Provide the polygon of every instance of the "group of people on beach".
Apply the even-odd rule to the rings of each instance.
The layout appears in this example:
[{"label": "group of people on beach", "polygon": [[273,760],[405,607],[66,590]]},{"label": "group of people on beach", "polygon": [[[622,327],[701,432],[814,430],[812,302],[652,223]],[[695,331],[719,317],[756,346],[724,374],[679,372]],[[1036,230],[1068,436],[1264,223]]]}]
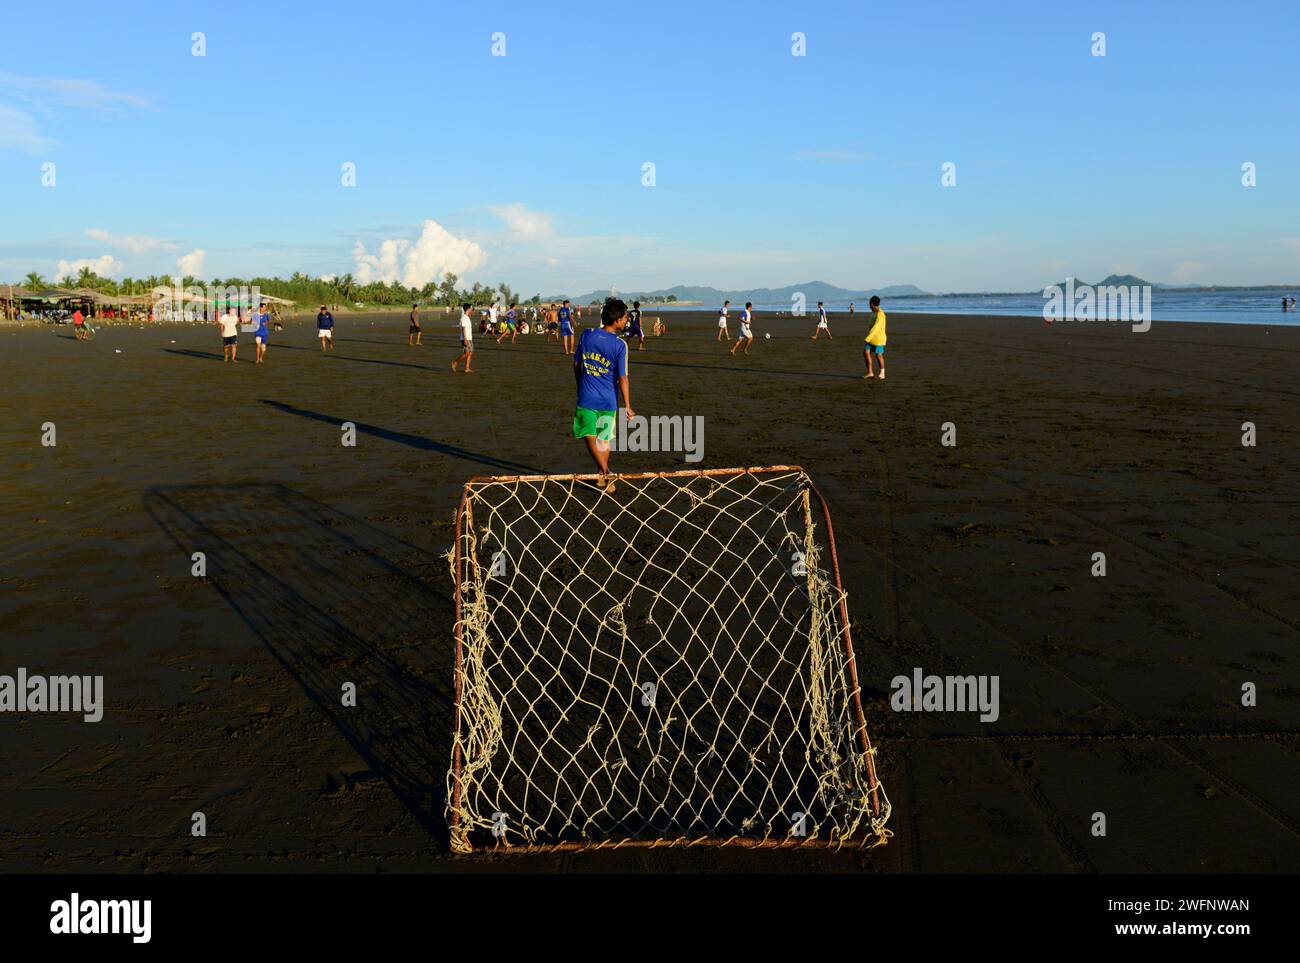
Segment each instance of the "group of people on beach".
[{"label": "group of people on beach", "polygon": [[[568,355],[575,352],[575,328],[581,309],[575,310],[567,299],[558,304],[549,304],[540,309],[533,307],[533,324],[545,323],[548,338],[559,342],[562,352]],[[508,335],[513,345],[521,327],[516,305],[512,304],[501,320],[497,321],[497,309],[495,305],[489,307],[486,322],[479,330],[490,337],[495,332],[498,346]],[[460,328],[462,353],[451,365],[453,371],[462,370],[458,367],[464,363],[464,373],[472,373],[473,329],[472,306],[467,303],[461,306]],[[637,340],[637,350],[644,350],[645,339],[640,301],[634,301],[631,309],[625,308],[625,330],[620,327],[621,337]],[[415,318],[417,306],[412,307],[412,331],[417,333],[415,344],[419,344]],[[656,333],[661,334],[667,331],[667,326],[656,320]]]},{"label": "group of people on beach", "polygon": [[[880,308],[880,298],[872,295],[869,304],[872,315],[872,324],[865,338],[864,354],[867,370],[864,379],[876,379],[875,362],[880,366],[879,380],[885,380],[886,313]],[[753,340],[753,304],[747,301],[741,314],[739,336],[728,353],[734,357],[738,349],[743,347],[743,353],[748,356]],[[731,301],[726,299],[718,312],[718,329],[716,341],[723,342],[730,340],[728,323]],[[817,304],[818,322],[810,340],[816,341],[824,330],[828,340],[833,340],[824,301]],[[850,302],[849,309],[850,319],[855,315],[855,305]]]},{"label": "group of people on beach", "polygon": [[[603,492],[614,492],[615,478],[609,471],[610,444],[616,429],[620,400],[628,418],[633,418],[628,370],[629,341],[635,337],[640,351],[644,344],[640,301],[634,301],[630,310],[624,301],[611,296],[600,310],[600,327],[588,327],[575,340],[574,311],[567,299],[558,305],[551,304],[532,315],[533,324],[543,319],[550,337],[561,342],[561,350],[571,355],[577,392],[572,437],[583,440],[598,470],[598,488]],[[880,380],[885,378],[886,315],[877,296],[870,299],[872,322],[864,343],[865,379],[876,379],[875,368],[878,361]],[[473,306],[464,302],[460,307],[459,328],[461,351],[450,367],[453,372],[473,373],[474,329]],[[228,309],[217,321],[223,341],[223,361],[235,362],[240,324],[238,314]],[[498,345],[508,333],[513,343],[521,323],[517,305],[512,303],[499,330],[495,306],[489,308],[487,332],[497,334]],[[753,340],[753,303],[748,301],[740,315],[739,336],[728,352],[734,357],[739,348],[748,356]],[[262,364],[269,341],[270,314],[263,305],[253,317],[257,364]],[[326,305],[321,305],[316,318],[316,329],[322,352],[334,351],[334,316]],[[408,346],[420,346],[422,335],[418,303],[411,305]],[[731,303],[728,299],[719,310],[717,342],[731,341],[728,326]],[[817,326],[810,340],[817,341],[823,331],[831,339],[828,315],[822,302],[818,302]]]},{"label": "group of people on beach", "polygon": [[[236,362],[241,319],[234,309],[227,307],[214,323],[219,328],[223,346],[223,362]],[[271,314],[264,304],[251,317],[255,346],[255,364],[263,364],[268,346],[271,323]]]}]

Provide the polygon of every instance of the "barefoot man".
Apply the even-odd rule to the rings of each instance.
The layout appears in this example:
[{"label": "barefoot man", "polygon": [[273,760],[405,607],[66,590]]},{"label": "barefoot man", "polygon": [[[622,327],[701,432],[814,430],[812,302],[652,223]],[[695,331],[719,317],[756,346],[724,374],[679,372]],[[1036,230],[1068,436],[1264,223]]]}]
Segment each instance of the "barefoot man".
[{"label": "barefoot man", "polygon": [[412,307],[409,320],[408,342],[408,346],[419,346],[421,343],[422,331],[419,319],[418,310],[419,306],[416,302]]},{"label": "barefoot man", "polygon": [[459,357],[450,365],[453,372],[457,371],[457,366],[463,361],[465,365],[465,373],[473,373],[471,368],[473,347],[472,341],[473,333],[473,321],[471,315],[471,306],[468,302],[461,305],[461,315],[459,321],[459,325],[463,349]]},{"label": "barefoot man", "polygon": [[869,303],[873,316],[873,323],[865,339],[864,354],[868,370],[863,379],[871,379],[875,377],[873,367],[873,358],[879,362],[880,372],[878,378],[885,381],[885,360],[884,355],[887,338],[886,333],[886,313],[880,309],[880,300],[878,296],[872,296]]},{"label": "barefoot man", "polygon": [[239,325],[239,320],[236,314],[227,306],[225,312],[221,315],[216,323],[220,329],[223,343],[223,361],[235,363],[237,354]]},{"label": "barefoot man", "polygon": [[734,356],[737,349],[743,346],[745,355],[749,355],[749,350],[753,340],[752,329],[752,302],[747,302],[741,316],[739,337],[729,353]]},{"label": "barefoot man", "polygon": [[817,340],[822,330],[825,330],[829,339],[833,339],[829,330],[827,314],[822,301],[818,301],[818,312],[819,318],[817,327],[811,340]]},{"label": "barefoot man", "polygon": [[618,415],[618,402],[615,389],[617,383],[628,418],[635,417],[630,404],[628,369],[628,348],[620,333],[626,324],[627,305],[619,299],[609,298],[601,310],[601,329],[589,328],[582,332],[574,358],[574,368],[577,396],[573,426],[573,437],[585,439],[589,451],[598,468],[600,477],[598,486],[603,492],[612,493],[615,489],[615,477],[609,473],[610,443],[614,436]]},{"label": "barefoot man", "polygon": [[562,351],[567,354],[574,352],[574,336],[570,303],[566,298],[558,311],[558,317],[562,342]]}]

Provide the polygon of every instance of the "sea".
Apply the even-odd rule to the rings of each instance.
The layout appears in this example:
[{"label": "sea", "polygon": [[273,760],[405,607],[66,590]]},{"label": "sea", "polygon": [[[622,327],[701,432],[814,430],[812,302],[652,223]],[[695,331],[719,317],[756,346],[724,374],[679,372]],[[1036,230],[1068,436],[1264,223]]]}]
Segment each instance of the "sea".
[{"label": "sea", "polygon": [[[1226,291],[1168,290],[1153,288],[1150,295],[1151,319],[1155,321],[1176,321],[1300,326],[1300,311],[1282,311],[1283,291],[1275,289],[1242,289]],[[886,312],[1042,317],[1047,299],[1040,294],[965,294],[934,296],[902,296],[885,298],[883,304]],[[755,303],[754,310],[758,313],[791,312],[790,302],[775,303]],[[826,310],[834,315],[848,312],[849,302],[826,302]],[[854,301],[856,312],[867,311],[866,298]],[[682,307],[680,310],[715,310],[717,305]],[[1285,292],[1288,298],[1295,296],[1300,308],[1300,286],[1294,291]],[[807,314],[816,314],[816,301],[804,306]],[[653,311],[674,310],[668,305],[655,305]],[[742,306],[733,301],[732,314]]]}]

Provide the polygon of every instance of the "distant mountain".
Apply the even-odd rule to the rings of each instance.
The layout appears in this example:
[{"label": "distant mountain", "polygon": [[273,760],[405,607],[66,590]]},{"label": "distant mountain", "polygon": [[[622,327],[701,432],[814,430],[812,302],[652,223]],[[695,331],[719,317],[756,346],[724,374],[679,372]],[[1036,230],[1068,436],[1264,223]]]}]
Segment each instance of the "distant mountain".
[{"label": "distant mountain", "polygon": [[[1129,274],[1112,274],[1092,285],[1077,277],[1073,279],[1076,288],[1082,286],[1105,287],[1109,286],[1142,287],[1150,286],[1155,289],[1166,288],[1171,286],[1155,282],[1151,282],[1137,276]],[[1064,287],[1066,280],[1051,282],[1052,285],[1059,285]]]},{"label": "distant mountain", "polygon": [[[928,296],[926,292],[911,284],[886,286],[880,288],[861,290],[844,289],[819,280],[778,288],[766,288],[742,290],[723,290],[712,287],[679,285],[674,287],[649,291],[618,291],[619,296],[625,300],[662,300],[672,295],[679,301],[698,301],[710,305],[727,300],[735,302],[775,303],[791,301],[797,293],[802,293],[808,302],[827,301],[865,300],[874,294],[881,297]],[[589,293],[570,299],[576,303],[584,304],[602,300],[608,296],[608,289]]]}]

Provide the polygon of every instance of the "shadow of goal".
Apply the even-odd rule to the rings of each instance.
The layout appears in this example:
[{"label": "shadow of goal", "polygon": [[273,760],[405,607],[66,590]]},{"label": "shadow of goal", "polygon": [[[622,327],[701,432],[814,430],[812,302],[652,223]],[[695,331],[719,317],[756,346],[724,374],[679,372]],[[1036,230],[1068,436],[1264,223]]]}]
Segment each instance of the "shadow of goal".
[{"label": "shadow of goal", "polygon": [[466,484],[458,510],[455,545],[448,556],[455,585],[455,730],[448,784],[448,821],[453,852],[466,853],[489,846],[521,852],[623,845],[715,844],[755,846],[872,845],[885,841],[891,806],[877,777],[863,712],[829,512],[807,473],[795,466],[624,474],[614,494],[598,492],[592,474],[477,478]]}]

